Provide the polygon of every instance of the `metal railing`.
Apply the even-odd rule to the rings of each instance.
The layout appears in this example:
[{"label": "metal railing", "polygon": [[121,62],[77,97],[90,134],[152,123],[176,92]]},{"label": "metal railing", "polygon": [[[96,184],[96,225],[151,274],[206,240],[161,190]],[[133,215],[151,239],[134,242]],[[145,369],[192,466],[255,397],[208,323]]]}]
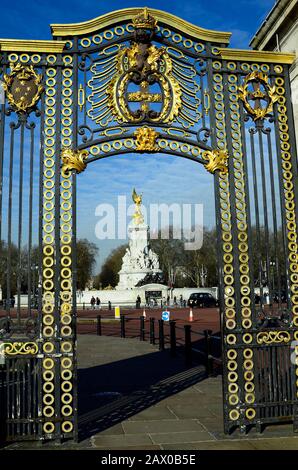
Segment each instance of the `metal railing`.
[{"label": "metal railing", "polygon": [[[120,327],[120,331],[116,329],[117,335],[120,333],[121,338],[127,338],[127,323],[133,320],[135,327],[135,333],[134,337],[139,337],[140,341],[145,341],[149,339],[150,344],[155,345],[158,340],[159,351],[166,350],[166,345],[169,345],[170,353],[173,358],[183,354],[185,359],[185,364],[190,367],[195,361],[195,357],[199,356],[205,366],[208,377],[213,374],[215,370],[215,364],[221,365],[222,361],[220,356],[214,354],[214,344],[216,341],[219,347],[221,343],[221,337],[212,333],[212,330],[208,329],[201,331],[194,330],[192,324],[178,325],[174,319],[167,322],[161,319],[157,320],[151,316],[147,321],[143,315],[138,318],[121,314],[119,323]],[[100,336],[103,334],[102,321],[102,316],[97,314],[96,321],[96,334]],[[176,333],[180,331],[184,331],[180,336]],[[113,319],[105,317],[106,322]],[[200,340],[193,341],[194,336]],[[145,329],[147,324],[150,329]],[[139,327],[135,324],[139,321]],[[115,330],[113,330],[113,335],[115,335]]]}]

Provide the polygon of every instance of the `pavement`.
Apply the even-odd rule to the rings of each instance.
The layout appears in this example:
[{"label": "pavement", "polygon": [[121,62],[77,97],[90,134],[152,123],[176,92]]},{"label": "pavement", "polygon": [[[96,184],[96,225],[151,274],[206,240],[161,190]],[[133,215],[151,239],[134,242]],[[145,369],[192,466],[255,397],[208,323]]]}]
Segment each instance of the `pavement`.
[{"label": "pavement", "polygon": [[[172,358],[168,350],[161,352],[154,346],[136,339],[85,335],[78,336],[79,386],[79,416],[80,438],[79,443],[66,442],[61,444],[45,443],[42,449],[58,449],[145,450],[289,450],[298,449],[298,438],[293,435],[291,425],[267,426],[261,435],[252,430],[245,436],[236,431],[230,436],[223,435],[221,376],[206,378],[203,367],[195,364],[191,367],[186,368],[183,357]],[[27,449],[37,447],[36,443],[16,443],[10,445],[5,449]]]}]

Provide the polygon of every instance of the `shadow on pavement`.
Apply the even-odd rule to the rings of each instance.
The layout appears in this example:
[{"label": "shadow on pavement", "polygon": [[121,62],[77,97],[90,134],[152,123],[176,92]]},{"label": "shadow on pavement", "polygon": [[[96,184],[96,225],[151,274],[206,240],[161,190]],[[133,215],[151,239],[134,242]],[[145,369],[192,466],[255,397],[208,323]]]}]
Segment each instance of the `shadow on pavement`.
[{"label": "shadow on pavement", "polygon": [[184,359],[179,353],[177,357],[171,358],[169,350],[152,352],[151,353],[111,363],[78,370],[79,410],[79,440],[86,439],[156,404],[162,400],[187,388],[201,381],[206,378],[205,367],[201,365],[186,367]]}]

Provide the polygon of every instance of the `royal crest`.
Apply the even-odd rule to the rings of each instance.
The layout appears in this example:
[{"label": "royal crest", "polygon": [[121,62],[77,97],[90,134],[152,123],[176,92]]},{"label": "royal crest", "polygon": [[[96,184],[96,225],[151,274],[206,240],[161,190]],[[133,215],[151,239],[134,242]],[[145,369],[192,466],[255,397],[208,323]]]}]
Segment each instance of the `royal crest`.
[{"label": "royal crest", "polygon": [[238,88],[239,97],[243,102],[245,108],[249,115],[251,115],[255,121],[264,118],[273,111],[273,104],[277,101],[278,97],[275,86],[270,85],[268,76],[262,72],[258,71],[254,71],[246,76],[243,85]]},{"label": "royal crest", "polygon": [[[177,58],[170,56],[165,47],[158,47],[152,43],[157,23],[153,16],[146,9],[133,19],[134,33],[134,40],[129,47],[120,47],[116,53],[112,50],[92,65],[91,70],[93,77],[88,83],[92,91],[88,98],[92,106],[88,113],[92,120],[104,127],[114,120],[120,123],[141,123],[145,121],[154,124],[170,123],[177,118],[186,127],[190,127],[198,118],[196,111],[197,107],[196,97],[197,87],[194,81],[192,86],[188,87],[182,84],[182,72],[181,65],[176,74],[173,65]],[[189,65],[187,71],[189,74]]]},{"label": "royal crest", "polygon": [[26,66],[19,63],[14,66],[12,64],[10,74],[4,74],[4,84],[3,86],[9,103],[12,109],[19,113],[28,113],[34,108],[39,100],[44,88],[42,84],[42,75],[36,73],[32,65]]}]

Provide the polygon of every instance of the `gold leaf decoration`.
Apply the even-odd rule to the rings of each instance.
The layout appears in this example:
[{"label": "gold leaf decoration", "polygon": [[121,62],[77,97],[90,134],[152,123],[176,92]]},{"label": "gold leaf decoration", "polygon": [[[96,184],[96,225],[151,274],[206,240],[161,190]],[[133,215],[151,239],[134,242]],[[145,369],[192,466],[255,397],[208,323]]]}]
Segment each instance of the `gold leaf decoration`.
[{"label": "gold leaf decoration", "polygon": [[160,134],[153,129],[149,127],[142,127],[137,129],[134,133],[134,135],[136,139],[136,150],[142,152],[147,151],[151,152],[159,150],[158,149],[158,147],[156,143],[156,140],[159,135]]},{"label": "gold leaf decoration", "polygon": [[44,89],[43,85],[41,84],[42,80],[42,75],[36,73],[32,65],[26,66],[18,62],[16,65],[11,65],[11,70],[9,74],[4,74],[3,78],[4,80],[3,86],[9,103],[13,110],[19,113],[26,113],[33,109],[37,103]]},{"label": "gold leaf decoration", "polygon": [[285,343],[289,343],[291,339],[290,333],[288,331],[284,331],[278,330],[280,331],[263,331],[257,334],[257,343],[260,344]]},{"label": "gold leaf decoration", "polygon": [[[243,85],[238,87],[238,93],[239,99],[241,99],[248,114],[252,116],[255,121],[264,118],[273,111],[273,104],[278,100],[278,96],[276,92],[276,87],[269,84],[269,76],[260,71],[254,71],[245,77]],[[260,105],[262,102],[266,102],[265,106]],[[252,85],[253,90],[250,91],[250,85]]]},{"label": "gold leaf decoration", "polygon": [[204,163],[204,165],[208,172],[212,173],[212,174],[217,170],[223,173],[227,173],[228,171],[228,154],[226,150],[223,150],[217,149],[215,150],[202,152],[202,156],[205,161],[206,159],[206,163]]},{"label": "gold leaf decoration", "polygon": [[5,356],[29,355],[36,355],[38,352],[38,347],[37,343],[33,342],[5,342],[0,344],[0,355]]},{"label": "gold leaf decoration", "polygon": [[61,153],[62,163],[62,169],[64,172],[68,172],[74,170],[77,172],[75,173],[80,173],[85,170],[85,169],[87,165],[86,160],[89,153],[87,150],[75,150],[68,148],[63,148]]}]

